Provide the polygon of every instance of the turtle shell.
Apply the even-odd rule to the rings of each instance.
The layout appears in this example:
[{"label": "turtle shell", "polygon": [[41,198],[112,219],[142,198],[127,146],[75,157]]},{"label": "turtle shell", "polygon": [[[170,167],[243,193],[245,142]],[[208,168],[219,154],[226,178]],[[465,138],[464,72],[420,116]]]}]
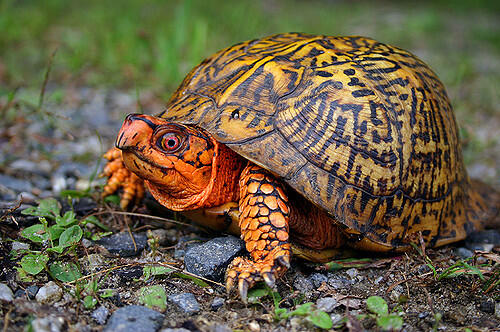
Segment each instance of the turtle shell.
[{"label": "turtle shell", "polygon": [[448,97],[441,82],[427,65],[407,51],[363,37],[334,37],[297,34],[282,34],[236,44],[213,55],[191,71],[174,94],[161,116],[167,120],[201,127],[242,156],[279,176],[293,189],[318,206],[324,209],[337,221],[345,225],[347,233],[369,240],[362,245],[367,249],[382,250],[407,246],[411,238],[419,233],[429,245],[440,245],[464,238],[471,227],[476,209],[470,208],[467,201],[478,202],[470,197],[470,184],[464,168],[457,136],[457,128]]}]

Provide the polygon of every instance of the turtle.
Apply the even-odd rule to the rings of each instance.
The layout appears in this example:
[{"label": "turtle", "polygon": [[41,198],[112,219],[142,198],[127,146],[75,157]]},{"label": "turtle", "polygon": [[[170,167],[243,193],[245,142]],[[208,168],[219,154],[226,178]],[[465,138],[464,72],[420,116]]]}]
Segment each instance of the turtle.
[{"label": "turtle", "polygon": [[462,157],[456,121],[445,88],[434,72],[420,59],[403,49],[360,36],[333,36],[286,33],[243,42],[224,49],[207,58],[188,73],[161,113],[157,115],[131,114],[126,117],[113,148],[105,156],[109,161],[103,173],[109,177],[104,196],[124,188],[121,205],[125,207],[144,192],[144,185],[158,202],[169,209],[184,212],[198,222],[216,229],[241,234],[250,257],[236,257],[226,271],[226,285],[229,290],[237,286],[242,298],[246,298],[248,289],[261,280],[273,286],[289,267],[292,253],[313,261],[326,261],[342,247],[378,252],[400,252],[410,249],[412,243],[423,243],[428,247],[437,247],[464,239],[470,233],[499,223],[500,195],[487,185],[468,177]]}]

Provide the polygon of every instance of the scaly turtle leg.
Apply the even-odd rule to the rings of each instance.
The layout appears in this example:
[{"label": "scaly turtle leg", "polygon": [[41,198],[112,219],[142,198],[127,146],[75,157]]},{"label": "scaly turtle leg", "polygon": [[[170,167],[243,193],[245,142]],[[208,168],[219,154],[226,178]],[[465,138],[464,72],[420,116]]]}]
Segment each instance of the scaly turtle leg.
[{"label": "scaly turtle leg", "polygon": [[123,194],[120,201],[121,208],[124,209],[132,202],[136,203],[142,199],[144,195],[144,184],[142,179],[127,169],[123,163],[121,151],[115,147],[106,152],[103,157],[109,161],[104,168],[102,176],[108,177],[108,181],[103,190],[103,197],[110,195],[116,192],[119,188],[123,188]]},{"label": "scaly turtle leg", "polygon": [[229,292],[236,281],[242,299],[246,300],[248,289],[259,281],[264,280],[270,287],[274,287],[275,280],[283,275],[290,263],[291,253],[290,243],[288,242],[289,234],[289,227],[288,223],[289,215],[288,199],[280,183],[267,171],[257,165],[249,165],[243,170],[240,180],[240,199],[239,203],[240,217],[239,223],[241,232],[241,238],[246,242],[246,247],[252,259],[240,257],[234,259],[227,271],[226,286]]}]

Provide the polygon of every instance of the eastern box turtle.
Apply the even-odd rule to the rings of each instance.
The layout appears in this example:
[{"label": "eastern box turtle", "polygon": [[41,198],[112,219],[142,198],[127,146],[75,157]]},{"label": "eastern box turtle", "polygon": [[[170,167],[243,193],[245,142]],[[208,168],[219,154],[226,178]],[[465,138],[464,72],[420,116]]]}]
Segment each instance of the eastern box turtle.
[{"label": "eastern box turtle", "polygon": [[289,267],[293,242],[302,256],[314,260],[327,259],[334,249],[346,245],[354,248],[373,251],[400,251],[410,248],[410,243],[424,239],[426,246],[439,246],[463,239],[471,232],[498,221],[500,196],[486,185],[470,180],[464,168],[454,115],[443,85],[428,66],[409,52],[363,37],[327,37],[292,33],[277,35],[241,43],[225,49],[208,58],[190,72],[167,104],[166,110],[157,116],[134,114],[127,116],[116,140],[116,148],[105,154],[109,161],[104,173],[109,177],[105,195],[124,187],[122,207],[143,193],[143,182],[159,203],[172,210],[189,211],[195,221],[241,234],[251,258],[237,257],[229,267],[226,276],[229,290],[236,282],[243,298],[256,281],[263,280],[270,285]]}]

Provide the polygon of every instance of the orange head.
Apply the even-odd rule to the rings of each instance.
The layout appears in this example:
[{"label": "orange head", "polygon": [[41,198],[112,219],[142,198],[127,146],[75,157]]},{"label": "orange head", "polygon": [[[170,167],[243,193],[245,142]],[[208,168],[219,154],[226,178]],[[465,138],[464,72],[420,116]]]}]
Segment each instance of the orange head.
[{"label": "orange head", "polygon": [[216,158],[219,146],[217,142],[207,133],[200,129],[175,123],[169,122],[163,119],[139,114],[131,114],[126,117],[116,141],[116,147],[122,150],[122,158],[127,168],[141,177],[152,194],[160,203],[170,209],[179,211],[194,209],[201,207],[212,191],[216,173]]}]

